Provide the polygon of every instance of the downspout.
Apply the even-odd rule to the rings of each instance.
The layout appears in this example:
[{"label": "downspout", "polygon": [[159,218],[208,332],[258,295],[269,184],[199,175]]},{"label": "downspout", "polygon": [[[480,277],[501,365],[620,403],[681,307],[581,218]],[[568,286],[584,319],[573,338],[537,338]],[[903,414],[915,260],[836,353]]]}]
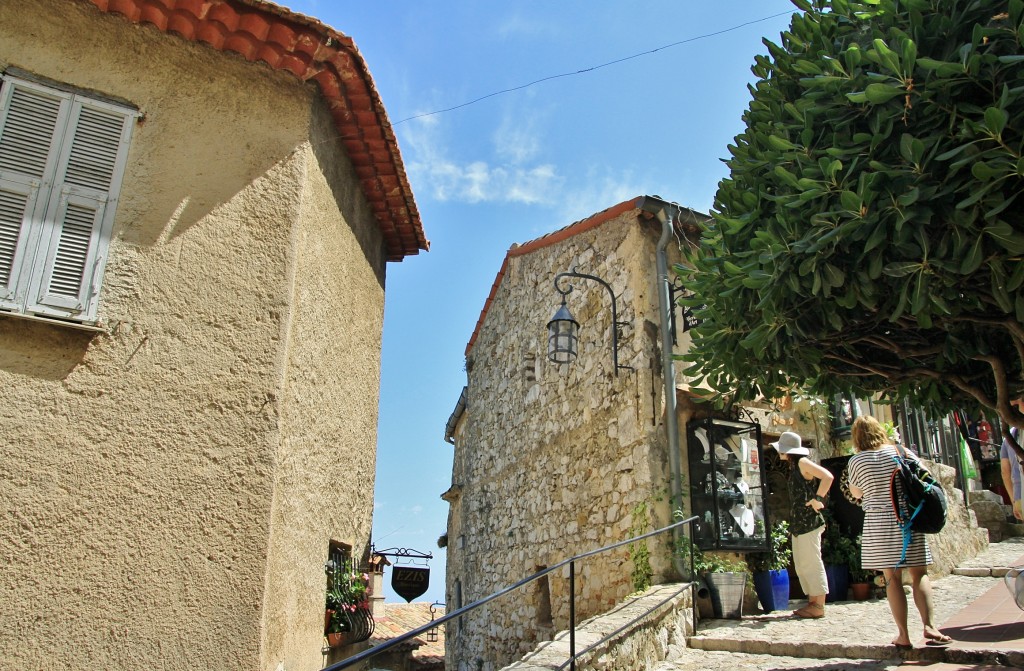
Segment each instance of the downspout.
[{"label": "downspout", "polygon": [[[662,234],[656,249],[657,275],[660,321],[662,372],[664,383],[666,426],[670,472],[670,507],[672,511],[682,510],[682,474],[673,355],[673,345],[670,331],[671,285],[668,274],[667,246],[672,237],[674,220],[679,211],[679,206],[654,198],[645,196],[637,200],[637,207],[654,214],[662,224]],[[682,540],[685,535],[681,526],[673,529],[674,548],[672,554],[674,566],[681,578],[689,573],[689,566],[683,563],[680,553],[675,550],[681,547]]]}]

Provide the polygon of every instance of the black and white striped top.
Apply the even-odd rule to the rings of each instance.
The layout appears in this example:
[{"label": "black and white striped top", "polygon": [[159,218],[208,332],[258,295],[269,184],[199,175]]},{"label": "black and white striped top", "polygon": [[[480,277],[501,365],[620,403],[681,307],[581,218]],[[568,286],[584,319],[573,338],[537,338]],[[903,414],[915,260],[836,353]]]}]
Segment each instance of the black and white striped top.
[{"label": "black and white striped top", "polygon": [[[858,453],[851,458],[847,466],[849,484],[863,491],[862,507],[865,513],[861,563],[862,568],[879,570],[894,567],[899,563],[903,545],[903,531],[899,528],[890,493],[891,477],[896,465],[894,459],[897,455],[897,449],[889,444],[874,450]],[[925,535],[913,533],[904,566],[924,566],[933,562]],[[905,450],[908,459],[917,458],[911,452]]]}]

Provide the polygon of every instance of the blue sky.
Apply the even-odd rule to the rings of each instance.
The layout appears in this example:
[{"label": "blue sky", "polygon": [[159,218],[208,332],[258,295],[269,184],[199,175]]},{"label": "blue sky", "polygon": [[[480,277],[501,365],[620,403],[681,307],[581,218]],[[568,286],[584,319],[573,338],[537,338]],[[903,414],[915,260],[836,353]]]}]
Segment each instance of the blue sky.
[{"label": "blue sky", "polygon": [[[788,0],[515,0],[498,3],[479,0],[372,0],[282,0],[290,9],[314,17],[352,37],[367,62],[398,138],[431,251],[388,265],[374,529],[376,549],[399,547],[432,553],[430,588],[419,600],[444,602],[444,552],[435,544],[446,529],[448,505],[438,497],[451,485],[452,447],[443,440],[445,426],[465,383],[464,350],[507,249],[562,227],[634,196],[655,195],[700,211],[710,210],[731,141],[741,130],[754,56],[767,53],[762,36],[777,42],[795,8]],[[543,329],[555,306],[539,306],[538,329]],[[480,98],[485,99],[440,114],[429,114]],[[386,601],[402,601],[386,586]]]}]

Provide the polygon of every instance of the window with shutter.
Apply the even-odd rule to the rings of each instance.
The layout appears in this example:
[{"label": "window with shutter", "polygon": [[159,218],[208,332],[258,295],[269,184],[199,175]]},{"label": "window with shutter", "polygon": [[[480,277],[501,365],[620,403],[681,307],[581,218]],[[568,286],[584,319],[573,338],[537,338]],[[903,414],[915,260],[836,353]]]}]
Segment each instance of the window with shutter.
[{"label": "window with shutter", "polygon": [[87,323],[96,322],[99,291],[134,119],[138,116],[135,110],[14,76],[0,74],[0,311]]}]

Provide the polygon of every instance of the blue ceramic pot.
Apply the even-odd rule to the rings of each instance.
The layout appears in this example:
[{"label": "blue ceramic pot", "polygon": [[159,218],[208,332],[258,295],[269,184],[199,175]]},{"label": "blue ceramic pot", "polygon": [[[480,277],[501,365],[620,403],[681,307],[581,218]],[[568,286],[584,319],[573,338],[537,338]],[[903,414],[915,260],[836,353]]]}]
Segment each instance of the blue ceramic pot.
[{"label": "blue ceramic pot", "polygon": [[827,603],[847,600],[848,596],[849,578],[849,569],[847,565],[835,565],[825,564],[826,575],[828,582],[829,592],[826,598]]},{"label": "blue ceramic pot", "polygon": [[788,608],[790,590],[789,575],[786,569],[753,573],[755,591],[765,613],[769,613],[775,610],[783,610]]}]

